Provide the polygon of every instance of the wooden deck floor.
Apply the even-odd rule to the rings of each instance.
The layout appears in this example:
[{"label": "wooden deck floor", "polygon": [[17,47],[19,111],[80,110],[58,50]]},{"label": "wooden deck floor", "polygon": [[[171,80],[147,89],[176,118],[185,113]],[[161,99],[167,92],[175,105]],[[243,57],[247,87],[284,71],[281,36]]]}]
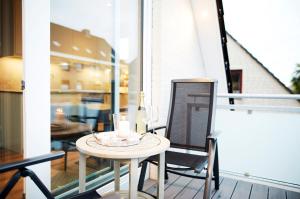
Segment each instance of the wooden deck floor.
[{"label": "wooden deck floor", "polygon": [[[255,184],[243,181],[240,181],[228,178],[221,178],[220,183],[220,188],[217,192],[214,188],[214,181],[212,184],[212,191],[211,198],[214,199],[300,199],[300,193],[293,192],[285,190],[258,184]],[[203,199],[204,180],[188,178],[186,177],[169,174],[169,179],[165,186],[165,199],[191,199],[193,198],[198,199]],[[151,180],[146,180],[143,190],[153,195],[156,195],[156,185],[155,181]]]}]

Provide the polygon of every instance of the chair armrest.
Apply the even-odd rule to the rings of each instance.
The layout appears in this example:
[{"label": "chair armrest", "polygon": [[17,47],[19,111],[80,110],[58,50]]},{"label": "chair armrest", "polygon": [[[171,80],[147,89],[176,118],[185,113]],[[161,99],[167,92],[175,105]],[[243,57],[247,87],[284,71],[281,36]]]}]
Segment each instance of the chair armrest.
[{"label": "chair armrest", "polygon": [[155,131],[153,132],[157,131],[155,130],[166,129],[166,126],[157,126],[159,127],[150,128],[152,129],[147,129],[147,132],[152,132]]},{"label": "chair armrest", "polygon": [[0,173],[1,173],[16,169],[20,169],[24,168],[28,166],[34,165],[45,162],[61,158],[66,154],[63,152],[57,152],[55,153],[51,153],[34,157],[32,158],[28,158],[23,160],[10,163],[0,165]]},{"label": "chair armrest", "polygon": [[208,140],[213,140],[213,141],[217,140],[217,139],[221,133],[220,131],[215,131],[213,132],[208,136],[207,137]]}]

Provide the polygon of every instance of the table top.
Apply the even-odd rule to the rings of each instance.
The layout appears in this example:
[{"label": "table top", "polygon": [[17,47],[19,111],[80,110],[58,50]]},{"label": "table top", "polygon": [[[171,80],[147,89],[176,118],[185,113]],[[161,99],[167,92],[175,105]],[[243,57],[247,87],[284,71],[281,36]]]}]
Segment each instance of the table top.
[{"label": "table top", "polygon": [[91,128],[89,124],[76,122],[71,122],[69,123],[73,125],[69,128],[64,129],[56,131],[51,131],[51,137],[54,138],[60,138],[72,136],[86,132],[89,132]]},{"label": "table top", "polygon": [[[101,145],[97,143],[93,135],[88,135],[81,138],[77,140],[76,145],[77,149],[82,153],[93,156],[98,157],[110,159],[125,159],[142,158],[147,157],[158,154],[167,150],[170,146],[170,141],[164,137],[159,135],[148,133],[141,140],[139,144],[131,146],[114,147]],[[115,133],[114,131],[110,133]]]}]

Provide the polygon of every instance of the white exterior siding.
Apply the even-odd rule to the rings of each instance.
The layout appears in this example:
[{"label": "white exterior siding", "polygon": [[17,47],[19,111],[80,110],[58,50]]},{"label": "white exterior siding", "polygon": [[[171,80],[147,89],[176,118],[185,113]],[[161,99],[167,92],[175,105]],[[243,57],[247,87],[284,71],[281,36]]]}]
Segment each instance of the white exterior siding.
[{"label": "white exterior siding", "polygon": [[204,19],[199,15],[203,10],[197,8],[197,2],[186,0],[153,0],[153,11],[152,42],[152,102],[160,107],[160,115],[161,123],[166,123],[169,106],[171,79],[183,79],[190,78],[209,77],[218,79],[220,92],[227,92],[224,64],[222,54],[221,42],[219,34],[219,28],[217,18],[217,10],[214,2],[203,0],[200,2],[202,6],[199,8],[205,8],[208,13],[210,13],[208,17]]},{"label": "white exterior siding", "polygon": [[[227,43],[230,65],[230,70],[241,69],[242,71],[242,93],[253,94],[290,94],[286,88],[282,85],[259,63],[244,49],[229,35],[227,35]],[[245,99],[241,100],[235,100],[236,104],[242,104],[269,105],[300,106],[300,104],[295,100],[273,100],[251,99]]]}]

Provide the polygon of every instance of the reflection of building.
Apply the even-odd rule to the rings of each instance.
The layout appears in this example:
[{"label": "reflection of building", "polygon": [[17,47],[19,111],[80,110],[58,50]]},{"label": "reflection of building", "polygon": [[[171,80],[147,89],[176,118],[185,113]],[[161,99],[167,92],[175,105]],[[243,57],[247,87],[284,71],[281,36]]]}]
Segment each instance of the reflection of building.
[{"label": "reflection of building", "polygon": [[[108,118],[113,105],[112,94],[114,89],[112,82],[114,71],[117,64],[115,61],[115,52],[111,45],[104,39],[93,35],[86,29],[79,31],[74,30],[67,27],[51,23],[51,101],[52,105],[51,114],[51,119],[54,119],[55,108],[62,107],[66,115],[74,115],[82,117],[98,117],[97,121],[93,120],[89,121],[95,126],[95,130],[103,131],[109,129],[110,123],[109,119],[103,119]],[[121,60],[118,64],[120,67],[120,107],[126,110],[128,102],[128,64]],[[84,103],[88,97],[89,99],[88,103],[94,104],[93,109],[86,107]]]},{"label": "reflection of building", "polygon": [[[93,90],[110,92],[112,74],[115,65],[114,58],[114,51],[110,44],[107,43],[105,39],[91,35],[87,29],[80,32],[57,24],[51,23],[51,86],[52,90]],[[128,79],[128,66],[122,59],[120,62],[120,85],[126,87]],[[126,91],[126,88],[121,88],[122,91]]]},{"label": "reflection of building", "polygon": [[[231,72],[233,84],[233,93],[254,94],[292,94],[291,90],[287,87],[271,72],[231,35],[227,32],[227,45],[228,49]],[[277,105],[296,106],[300,105],[296,100],[265,100],[241,99],[236,101],[237,104],[252,104]]]}]

